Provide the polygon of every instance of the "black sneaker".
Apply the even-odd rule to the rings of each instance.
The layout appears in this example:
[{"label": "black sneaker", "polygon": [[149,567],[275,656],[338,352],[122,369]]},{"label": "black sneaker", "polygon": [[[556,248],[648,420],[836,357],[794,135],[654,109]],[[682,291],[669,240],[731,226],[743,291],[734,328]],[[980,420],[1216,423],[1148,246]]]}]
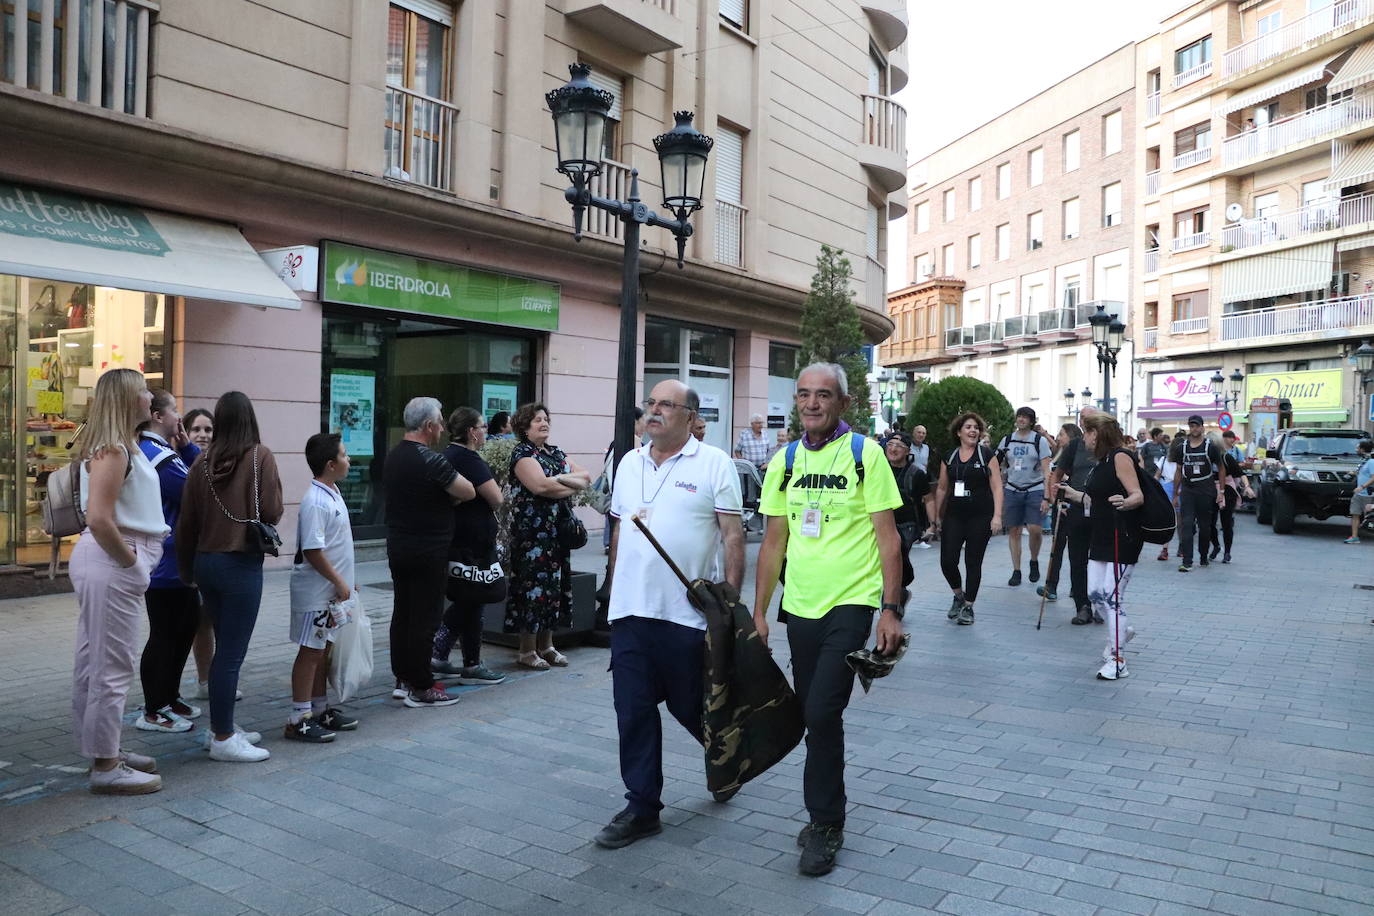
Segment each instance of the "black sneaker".
[{"label": "black sneaker", "polygon": [[1210,565],[1210,561],[1207,555],[1204,554],[1199,557],[1199,567],[1207,567]]},{"label": "black sneaker", "polygon": [[843,829],[841,824],[813,824],[805,831],[805,840],[800,857],[798,869],[800,874],[808,876],[822,876],[833,870],[837,852],[843,845]]},{"label": "black sneaker", "polygon": [[1221,545],[1213,545],[1211,550],[1209,559],[1215,560],[1221,551]]},{"label": "black sneaker", "polygon": [[972,604],[965,602],[960,609],[957,619],[958,625],[972,625],[974,622],[974,608]]},{"label": "black sneaker", "polygon": [[1227,552],[1223,555],[1222,562],[1224,564],[1230,564],[1232,560],[1231,552]]},{"label": "black sneaker", "polygon": [[1182,573],[1186,573],[1191,571],[1192,567],[1191,561],[1183,561],[1178,568],[1178,572]]},{"label": "black sneaker", "polygon": [[1022,581],[1022,572],[1017,568],[1012,574],[1008,581],[1008,585],[1014,587],[1020,585]]},{"label": "black sneaker", "polygon": [[327,730],[335,732],[356,730],[358,726],[358,719],[342,714],[338,709],[329,706],[324,713],[318,717],[318,723]]},{"label": "black sneaker", "polygon": [[594,842],[599,846],[610,849],[621,848],[643,838],[659,834],[662,830],[661,822],[658,817],[640,817],[633,815],[628,807],[615,816],[594,838]]},{"label": "black sneaker", "polygon": [[289,723],[285,726],[284,735],[286,739],[312,743],[331,743],[335,738],[335,733],[323,727],[310,716],[304,716],[299,723]]},{"label": "black sneaker", "polygon": [[1029,563],[1029,569],[1028,580],[1032,583],[1039,581],[1040,575],[1040,571],[1038,561],[1032,559]]},{"label": "black sneaker", "polygon": [[960,593],[953,596],[951,605],[947,613],[947,617],[952,620],[958,616],[963,604],[963,595]]}]

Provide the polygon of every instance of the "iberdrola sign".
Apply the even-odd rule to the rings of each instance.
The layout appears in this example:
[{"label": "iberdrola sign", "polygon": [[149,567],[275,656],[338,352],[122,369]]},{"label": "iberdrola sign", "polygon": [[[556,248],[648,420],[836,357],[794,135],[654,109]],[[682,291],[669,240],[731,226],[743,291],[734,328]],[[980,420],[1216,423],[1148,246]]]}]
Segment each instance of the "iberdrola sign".
[{"label": "iberdrola sign", "polygon": [[549,282],[491,272],[398,253],[327,241],[323,243],[321,294],[324,301],[543,330],[557,330],[559,314],[559,286]]}]

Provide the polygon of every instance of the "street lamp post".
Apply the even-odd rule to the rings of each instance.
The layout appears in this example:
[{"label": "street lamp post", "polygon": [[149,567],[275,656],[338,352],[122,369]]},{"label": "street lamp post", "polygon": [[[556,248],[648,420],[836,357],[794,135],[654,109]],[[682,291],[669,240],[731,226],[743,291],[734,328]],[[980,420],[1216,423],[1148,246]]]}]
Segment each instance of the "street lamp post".
[{"label": "street lamp post", "polygon": [[1234,406],[1238,405],[1241,397],[1241,387],[1244,380],[1244,375],[1238,367],[1229,377],[1231,389],[1229,394],[1223,394],[1223,386],[1228,379],[1223,377],[1219,368],[1209,380],[1211,392],[1214,398],[1214,404],[1220,410],[1228,411]]},{"label": "street lamp post", "polygon": [[701,208],[706,164],[714,140],[692,128],[693,112],[675,111],[675,127],[653,140],[661,166],[664,207],[673,212],[672,220],[659,216],[639,200],[638,170],[632,170],[628,199],[624,202],[592,195],[590,181],[601,172],[607,117],[615,96],[590,84],[590,67],[580,61],[569,66],[571,80],[545,96],[554,120],[558,160],[557,170],[573,183],[563,194],[572,207],[575,240],[581,241],[583,215],[590,206],[618,217],[623,225],[623,254],[618,361],[613,448],[616,462],[633,448],[633,419],[639,285],[639,256],[641,225],[655,226],[669,230],[676,240],[678,267],[683,268],[686,242],[693,232],[690,215]]},{"label": "street lamp post", "polygon": [[1354,352],[1355,366],[1356,370],[1359,374],[1361,395],[1361,401],[1359,405],[1359,414],[1364,418],[1364,422],[1368,422],[1369,418],[1366,413],[1369,409],[1369,403],[1366,394],[1371,382],[1374,378],[1374,347],[1368,339]]},{"label": "street lamp post", "polygon": [[1096,312],[1088,319],[1092,330],[1092,339],[1097,351],[1097,362],[1102,367],[1103,381],[1103,396],[1100,403],[1103,411],[1115,416],[1116,412],[1112,407],[1110,389],[1111,377],[1117,365],[1117,357],[1123,343],[1125,327],[1120,319],[1107,313],[1104,305],[1099,304]]}]

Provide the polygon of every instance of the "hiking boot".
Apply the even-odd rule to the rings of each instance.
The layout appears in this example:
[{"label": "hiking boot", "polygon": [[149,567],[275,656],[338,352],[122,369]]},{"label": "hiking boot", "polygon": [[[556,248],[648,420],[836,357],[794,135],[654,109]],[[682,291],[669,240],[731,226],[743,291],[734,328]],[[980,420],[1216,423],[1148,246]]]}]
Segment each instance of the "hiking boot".
[{"label": "hiking boot", "polygon": [[357,730],[358,725],[358,719],[343,714],[337,709],[329,706],[324,713],[317,718],[318,725],[332,732]]},{"label": "hiking boot", "polygon": [[963,605],[963,595],[960,593],[954,596],[950,607],[947,613],[947,617],[952,620],[958,617],[960,611]]},{"label": "hiking boot", "polygon": [[958,613],[957,622],[960,625],[972,625],[974,622],[974,608],[972,604],[965,602],[962,605]]},{"label": "hiking boot", "polygon": [[1129,676],[1125,662],[1123,657],[1118,655],[1108,659],[1097,673],[1097,679],[1108,680],[1124,679]]},{"label": "hiking boot", "polygon": [[1037,560],[1031,560],[1029,563],[1029,570],[1028,579],[1032,584],[1040,580],[1040,572],[1039,565]]},{"label": "hiking boot", "polygon": [[89,788],[93,794],[136,795],[155,793],[162,788],[162,781],[160,776],[134,769],[122,761],[106,772],[92,769],[89,776]]},{"label": "hiking boot", "polygon": [[837,851],[843,846],[843,828],[841,824],[819,824],[813,823],[805,833],[805,840],[800,857],[798,869],[800,874],[808,876],[822,876],[834,869]]},{"label": "hiking boot", "polygon": [[1093,623],[1093,615],[1090,607],[1085,606],[1078,608],[1075,616],[1071,620],[1072,625],[1085,625]]},{"label": "hiking boot", "polygon": [[305,716],[297,723],[289,723],[285,726],[284,735],[286,739],[318,744],[329,743],[335,740],[335,733],[324,728],[310,716]]},{"label": "hiking boot", "polygon": [[1057,595],[1054,587],[1046,585],[1036,587],[1036,594],[1043,597],[1048,601],[1053,601],[1057,600]]},{"label": "hiking boot", "polygon": [[403,705],[412,708],[437,708],[455,705],[459,702],[459,697],[450,695],[440,685],[436,684],[429,689],[419,692],[412,691],[407,694]]},{"label": "hiking boot", "polygon": [[501,683],[506,679],[506,675],[495,672],[488,668],[483,664],[478,664],[461,668],[458,673],[458,684],[463,685],[492,685]]},{"label": "hiking boot", "polygon": [[659,834],[662,830],[661,822],[658,816],[647,817],[635,816],[628,807],[615,816],[594,838],[594,842],[599,846],[610,849],[621,848],[643,838]]},{"label": "hiking boot", "polygon": [[1008,581],[1008,585],[1013,587],[1021,585],[1022,580],[1022,572],[1017,568],[1012,574]]}]

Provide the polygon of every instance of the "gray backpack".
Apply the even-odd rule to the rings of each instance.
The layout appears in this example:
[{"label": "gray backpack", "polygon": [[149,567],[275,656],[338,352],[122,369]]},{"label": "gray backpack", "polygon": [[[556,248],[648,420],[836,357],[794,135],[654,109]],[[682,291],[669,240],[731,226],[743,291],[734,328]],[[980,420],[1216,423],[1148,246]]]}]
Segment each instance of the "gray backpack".
[{"label": "gray backpack", "polygon": [[81,492],[80,473],[83,461],[72,461],[69,465],[50,474],[47,481],[47,494],[41,505],[43,530],[55,539],[79,534],[86,528],[86,515],[81,505]]}]

